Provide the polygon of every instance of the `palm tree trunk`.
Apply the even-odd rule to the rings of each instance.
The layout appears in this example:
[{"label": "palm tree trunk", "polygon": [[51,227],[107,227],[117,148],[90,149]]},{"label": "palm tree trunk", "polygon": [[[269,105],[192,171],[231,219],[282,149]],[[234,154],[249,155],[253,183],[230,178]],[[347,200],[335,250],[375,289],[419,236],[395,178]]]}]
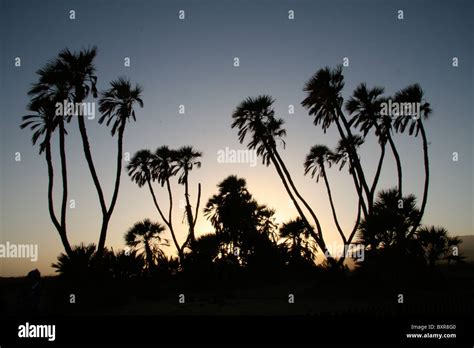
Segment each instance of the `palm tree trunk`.
[{"label": "palm tree trunk", "polygon": [[89,169],[95,186],[98,194],[100,206],[102,211],[103,217],[105,217],[107,213],[107,210],[102,189],[97,175],[90,150],[90,146],[83,116],[77,116],[79,128],[82,140],[84,152]]},{"label": "palm tree trunk", "polygon": [[373,197],[378,183],[381,172],[382,167],[384,159],[385,153],[385,144],[380,144],[381,148],[381,151],[377,168],[376,173],[374,177],[373,183],[371,188],[370,190]]},{"label": "palm tree trunk", "polygon": [[194,218],[193,225],[194,228],[195,226],[197,221],[199,209],[201,194],[201,185],[202,184],[198,183],[198,193],[196,206]]},{"label": "palm tree trunk", "polygon": [[273,148],[275,156],[279,163],[282,169],[286,176],[286,178],[291,187],[295,193],[296,196],[298,197],[309,212],[315,222],[317,230],[321,240],[323,240],[322,229],[319,220],[314,212],[307,202],[305,201],[296,188],[296,187],[292,179],[290,174],[285,165],[276,148],[276,147]]},{"label": "palm tree trunk", "polygon": [[271,160],[274,165],[281,180],[289,196],[303,221],[310,232],[312,236],[320,247],[328,261],[332,264],[333,260],[325,244],[323,239],[319,235],[314,233],[313,229],[307,219],[292,192],[285,178],[285,176],[280,166],[280,163],[275,156],[275,154],[272,147],[265,143],[265,148],[266,146],[267,151],[270,155]]},{"label": "palm tree trunk", "polygon": [[184,179],[185,189],[186,210],[186,212],[189,228],[189,236],[191,245],[191,249],[193,249],[195,243],[194,228],[194,220],[190,203],[189,195],[188,178],[188,174],[186,171]]},{"label": "palm tree trunk", "polygon": [[67,207],[68,189],[67,168],[65,148],[65,135],[64,120],[62,117],[59,123],[59,132],[60,152],[60,156],[62,176],[62,183],[63,189],[61,209],[61,222],[60,222],[62,229],[62,233],[67,237],[66,216]]},{"label": "palm tree trunk", "polygon": [[[370,214],[371,208],[371,203],[372,197],[363,173],[361,170],[360,163],[357,153],[354,147],[349,143],[350,147],[350,151],[349,155],[350,161],[352,168],[351,174],[354,178],[354,182],[358,182],[360,190],[356,187],[358,194],[360,199],[365,200],[363,199],[362,188],[367,196],[367,199],[368,210],[364,200],[364,202],[364,207],[365,215]],[[341,137],[346,143],[348,143],[347,139],[348,139],[343,130],[338,118],[335,121]],[[349,127],[348,134],[349,136],[353,136]],[[341,111],[341,119],[345,120],[343,117]]]},{"label": "palm tree trunk", "polygon": [[324,165],[321,166],[322,174],[324,180],[328,195],[333,216],[337,229],[344,243],[345,245],[346,243],[346,238],[339,223],[336,212],[335,208],[330,187],[326,173]]},{"label": "palm tree trunk", "polygon": [[392,137],[391,137],[390,133],[389,133],[387,138],[389,142],[390,146],[396,162],[398,178],[398,185],[399,197],[402,198],[402,169],[401,160],[399,154]]},{"label": "palm tree trunk", "polygon": [[[361,211],[362,203],[359,199],[358,211],[356,219],[356,221],[350,235],[345,244],[345,246],[349,247],[351,245],[353,237],[354,237],[356,232],[357,232],[359,226],[361,215]],[[340,259],[338,260],[338,264],[341,268],[345,260],[346,256],[345,251],[344,253]]]},{"label": "palm tree trunk", "polygon": [[54,176],[54,172],[52,160],[50,139],[52,134],[48,131],[45,142],[46,142],[45,146],[46,158],[48,170],[48,208],[51,219],[60,236],[63,245],[66,252],[69,257],[72,257],[73,253],[70,245],[66,235],[63,230],[55,214],[54,209],[53,196]]},{"label": "palm tree trunk", "polygon": [[150,180],[148,179],[147,181],[150,192],[155,206],[158,211],[160,216],[164,222],[168,227],[170,230],[172,237],[174,243],[178,251],[180,258],[181,258],[180,248],[178,243],[170,220],[169,222],[164,215],[164,214],[159,206]]},{"label": "palm tree trunk", "polygon": [[148,272],[150,272],[153,265],[153,257],[151,248],[149,244],[149,240],[144,240],[145,247],[145,251],[147,263]]},{"label": "palm tree trunk", "polygon": [[[356,171],[359,178],[359,182],[365,193],[367,197],[368,202],[367,203],[369,215],[371,211],[373,203],[373,196],[372,196],[369,188],[358,156],[357,151],[353,145],[349,143],[350,149],[352,153],[350,154],[352,158],[354,165]],[[353,138],[353,135],[351,131],[350,126],[341,110],[339,110],[339,116],[343,124],[349,138]],[[347,140],[340,124],[338,118],[336,118],[336,124],[338,128],[340,134],[343,139]]]},{"label": "palm tree trunk", "polygon": [[421,119],[418,119],[419,128],[422,137],[423,147],[424,162],[425,180],[424,185],[423,196],[419,214],[417,220],[408,236],[410,236],[415,233],[421,222],[425,209],[427,201],[429,184],[429,162],[428,147],[428,143],[426,135]]},{"label": "palm tree trunk", "polygon": [[123,140],[123,136],[125,128],[125,123],[122,123],[118,131],[117,148],[117,157],[116,176],[113,194],[109,208],[106,215],[105,219],[103,219],[100,236],[97,251],[99,255],[102,253],[105,247],[106,236],[109,222],[111,217],[117,201],[120,184],[122,168],[122,162]]},{"label": "palm tree trunk", "polygon": [[167,189],[169,198],[169,208],[168,227],[170,228],[170,232],[172,233],[173,240],[177,249],[179,256],[181,265],[183,265],[184,260],[184,256],[183,247],[180,247],[178,242],[177,241],[172,224],[172,216],[173,200],[170,182],[168,177],[166,180]]}]

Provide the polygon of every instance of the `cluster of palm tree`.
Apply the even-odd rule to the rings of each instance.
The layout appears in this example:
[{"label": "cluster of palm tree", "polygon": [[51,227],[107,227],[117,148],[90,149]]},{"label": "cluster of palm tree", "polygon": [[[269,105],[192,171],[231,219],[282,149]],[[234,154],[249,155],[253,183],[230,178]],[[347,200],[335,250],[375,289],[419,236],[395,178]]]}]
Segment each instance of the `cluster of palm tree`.
[{"label": "cluster of palm tree", "polygon": [[[21,128],[30,128],[33,132],[32,141],[34,145],[39,142],[40,154],[45,154],[48,171],[48,206],[50,217],[60,237],[67,255],[72,256],[73,252],[68,239],[66,219],[67,211],[68,185],[66,139],[67,129],[74,116],[76,116],[82,142],[82,147],[91,177],[98,196],[102,217],[102,221],[97,249],[99,255],[104,251],[108,227],[118,198],[122,168],[122,158],[123,140],[127,122],[136,119],[134,108],[136,104],[143,108],[143,102],[141,98],[142,89],[139,85],[133,86],[129,80],[122,78],[112,81],[109,88],[100,94],[99,105],[99,110],[102,114],[99,123],[106,121],[106,125],[111,127],[111,136],[117,136],[116,176],[111,200],[107,205],[99,178],[94,163],[84,115],[73,115],[65,113],[58,113],[57,104],[70,103],[81,104],[88,98],[98,98],[96,69],[93,63],[98,50],[94,47],[75,52],[65,49],[43,67],[37,71],[38,81],[34,83],[28,93],[31,98],[28,108],[32,113],[24,116]],[[60,163],[62,182],[62,199],[60,207],[60,218],[56,214],[53,198],[54,178],[54,165],[52,157],[54,135],[57,135],[60,158]]]},{"label": "cluster of palm tree", "polygon": [[[203,154],[190,146],[184,146],[176,150],[171,149],[167,146],[161,146],[153,153],[148,150],[140,150],[135,153],[127,167],[128,173],[132,181],[140,187],[147,185],[151,194],[153,201],[161,219],[169,229],[181,263],[184,261],[186,248],[195,249],[195,227],[198,216],[201,192],[201,183],[198,184],[198,189],[196,205],[194,212],[190,201],[189,184],[189,174],[194,167],[200,168],[201,165],[200,158]],[[185,214],[188,227],[188,234],[186,240],[181,244],[178,242],[175,229],[173,225],[173,195],[171,185],[171,179],[176,176],[178,177],[177,183],[184,186],[185,208]],[[167,217],[164,213],[158,201],[153,184],[156,180],[162,188],[166,185],[169,203]]]},{"label": "cluster of palm tree", "polygon": [[219,258],[235,259],[240,265],[244,266],[267,246],[276,244],[276,227],[274,215],[275,211],[264,205],[259,205],[247,188],[245,179],[231,175],[218,184],[219,192],[211,197],[208,201],[204,209],[204,214],[212,224],[215,230],[215,237],[218,242],[219,252]]},{"label": "cluster of palm tree", "polygon": [[[321,127],[325,133],[332,125],[336,126],[340,139],[334,151],[323,145],[316,145],[311,148],[304,163],[304,173],[323,180],[326,188],[336,229],[345,247],[351,246],[357,232],[364,233],[361,223],[373,220],[377,188],[384,162],[387,158],[385,155],[387,143],[391,149],[397,168],[398,188],[395,193],[398,203],[403,206],[404,200],[402,192],[402,164],[394,139],[395,133],[404,133],[407,129],[410,136],[421,134],[425,176],[422,200],[419,210],[412,210],[413,215],[407,228],[407,237],[413,237],[420,225],[427,202],[429,182],[429,167],[428,142],[423,123],[431,114],[430,104],[425,100],[423,91],[418,84],[413,84],[398,92],[391,99],[397,103],[417,103],[420,107],[420,115],[390,115],[382,113],[382,103],[387,102],[390,98],[382,96],[384,89],[380,87],[368,88],[365,83],[360,84],[345,103],[342,94],[344,80],[342,66],[332,69],[327,67],[317,71],[305,84],[303,90],[307,94],[301,104],[307,108],[315,126]],[[330,265],[343,265],[345,254],[336,261],[327,248],[321,226],[316,213],[299,192],[279,153],[278,144],[285,146],[286,131],[283,127],[285,121],[276,117],[273,107],[274,99],[266,94],[255,97],[248,97],[237,106],[233,114],[232,128],[238,128],[238,136],[241,143],[249,137],[247,148],[256,149],[265,166],[272,164],[275,168],[306,229],[326,257]],[[340,171],[347,162],[358,198],[357,207],[357,216],[354,226],[348,234],[343,231],[339,222],[326,168],[338,163]],[[368,135],[375,136],[380,146],[380,155],[375,175],[370,183],[358,150]],[[374,224],[375,232],[383,233],[379,226]],[[316,228],[311,227],[309,217],[313,218]],[[394,211],[395,216],[400,211]]]},{"label": "cluster of palm tree", "polygon": [[[445,229],[420,225],[427,203],[429,183],[428,141],[424,125],[432,111],[420,86],[414,83],[390,97],[383,96],[384,89],[380,87],[369,88],[362,82],[347,101],[342,96],[344,81],[342,66],[332,69],[327,67],[317,71],[304,85],[305,98],[301,103],[313,118],[314,125],[325,131],[335,125],[339,139],[336,147],[331,149],[324,145],[313,145],[304,160],[304,174],[324,182],[336,230],[345,248],[357,242],[373,255],[395,247],[422,255],[431,266],[441,258],[452,260],[448,249],[459,244],[460,240],[448,237]],[[232,113],[232,128],[238,128],[238,139],[261,157],[263,165],[274,167],[299,216],[278,228],[274,221],[274,210],[258,203],[247,190],[245,180],[231,175],[218,184],[219,192],[210,198],[203,211],[214,227],[215,233],[196,237],[195,227],[198,219],[202,184],[197,185],[197,199],[193,209],[190,194],[190,173],[195,168],[200,168],[202,153],[187,145],[174,150],[166,146],[158,147],[155,152],[144,150],[137,151],[126,168],[129,176],[139,187],[147,186],[162,224],[146,219],[137,223],[126,232],[125,243],[134,250],[134,259],[143,254],[143,268],[150,272],[161,262],[169,262],[160,247],[168,242],[161,237],[166,228],[170,231],[182,269],[185,259],[203,258],[211,261],[234,258],[238,265],[245,266],[263,255],[270,256],[277,249],[294,260],[315,263],[317,251],[322,251],[331,267],[342,267],[346,256],[333,256],[328,249],[318,215],[299,191],[280,153],[281,147],[285,147],[286,132],[283,119],[276,116],[271,95],[245,98]],[[48,208],[50,217],[64,245],[63,261],[75,255],[95,255],[99,258],[104,255],[108,227],[117,202],[121,179],[124,135],[127,123],[136,120],[135,107],[143,107],[142,88],[121,77],[111,82],[109,88],[99,94],[94,62],[97,52],[96,47],[75,52],[65,49],[37,72],[38,78],[29,91],[30,101],[28,109],[31,113],[23,117],[21,127],[33,130],[32,142],[39,145],[39,153],[45,156],[48,174]],[[70,246],[67,229],[68,171],[66,139],[74,117],[76,117],[84,155],[97,195],[102,216],[98,244],[79,248]],[[85,118],[77,114],[58,114],[57,105],[67,102],[79,104],[99,97],[99,124],[105,123],[117,141],[116,171],[111,200],[107,204],[93,158]],[[403,194],[403,178],[401,157],[396,144],[395,134],[421,135],[424,167],[424,182],[421,203],[417,208],[415,196]],[[341,171],[346,165],[357,195],[356,218],[350,232],[342,229],[329,177],[329,170],[334,164]],[[178,241],[173,218],[174,201],[172,183],[174,179],[184,188],[184,216],[188,229],[184,243]],[[376,137],[380,148],[376,171],[371,181],[367,174],[359,151],[368,136]],[[393,155],[397,170],[397,189],[378,190],[378,183],[385,163],[387,145]],[[419,104],[420,114],[410,118],[406,114],[390,115],[381,112],[383,104],[389,102]],[[62,193],[59,215],[54,204],[55,164],[52,158],[56,143],[59,154]],[[156,195],[155,181],[164,191],[169,204],[167,213]],[[116,259],[125,260],[124,254]]]}]

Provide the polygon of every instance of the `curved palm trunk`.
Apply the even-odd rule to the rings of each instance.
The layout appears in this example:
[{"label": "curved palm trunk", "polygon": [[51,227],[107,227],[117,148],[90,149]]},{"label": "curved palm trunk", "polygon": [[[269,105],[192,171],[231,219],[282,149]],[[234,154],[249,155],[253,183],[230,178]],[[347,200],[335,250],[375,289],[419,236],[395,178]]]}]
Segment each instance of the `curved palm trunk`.
[{"label": "curved palm trunk", "polygon": [[[366,210],[368,210],[367,214],[370,214],[373,201],[373,197],[367,184],[364,173],[363,173],[357,153],[356,149],[350,144],[350,152],[349,156],[352,164],[353,169],[351,173],[353,176],[355,181],[359,182],[360,189],[358,192],[359,197],[363,200],[363,196],[362,191],[364,191],[367,199],[367,205],[364,204]],[[347,142],[347,137],[344,132],[338,118],[336,118],[335,122],[339,131],[341,138]],[[342,119],[349,137],[352,137],[352,133],[349,126],[341,111],[340,113],[340,118]]]},{"label": "curved palm trunk", "polygon": [[377,168],[373,183],[371,188],[370,190],[373,197],[378,183],[381,172],[382,167],[384,159],[385,153],[385,144],[381,144],[381,151]]},{"label": "curved palm trunk", "polygon": [[[357,151],[354,146],[350,146],[353,152],[354,161],[356,170],[357,170],[360,180],[361,184],[369,198],[369,212],[371,209],[373,198],[370,194],[370,191],[366,180],[365,175],[358,156]],[[348,136],[352,138],[353,136],[350,126],[344,115],[340,109],[339,111],[339,115],[347,132]]]},{"label": "curved palm trunk", "polygon": [[60,152],[60,156],[62,176],[62,181],[63,191],[61,207],[61,218],[60,216],[61,222],[60,222],[62,229],[62,233],[67,237],[66,216],[67,207],[68,189],[67,168],[65,146],[65,133],[64,120],[62,117],[59,122],[59,132]]},{"label": "curved palm trunk", "polygon": [[421,119],[419,119],[418,122],[423,144],[424,163],[425,177],[424,188],[423,192],[423,196],[419,215],[409,235],[410,236],[415,233],[421,222],[425,209],[427,201],[429,184],[429,162],[428,147],[428,143],[426,135]]},{"label": "curved palm trunk", "polygon": [[272,148],[265,144],[267,150],[270,155],[271,160],[274,165],[281,180],[289,196],[303,221],[310,232],[312,236],[320,247],[327,259],[332,265],[333,261],[333,257],[332,259],[323,239],[317,234],[313,230],[311,226],[303,212],[298,202],[294,196],[285,178],[285,176],[280,166],[279,162],[276,158]]},{"label": "curved palm trunk", "polygon": [[183,246],[179,246],[179,244],[176,238],[174,230],[172,224],[172,216],[173,200],[169,178],[167,178],[166,181],[169,199],[169,204],[168,225],[172,234],[173,238],[173,240],[177,249],[179,256],[181,265],[183,264],[184,260],[184,254],[183,250],[184,244]]},{"label": "curved palm trunk", "polygon": [[164,215],[164,214],[159,206],[150,180],[148,179],[147,181],[150,192],[151,193],[154,204],[158,211],[160,216],[164,222],[168,227],[170,230],[172,237],[174,243],[178,251],[181,260],[182,255],[181,254],[181,250],[178,242],[175,235],[174,230],[172,226],[171,221],[168,221]]},{"label": "curved palm trunk", "polygon": [[83,116],[77,116],[79,128],[82,140],[84,152],[89,169],[95,186],[99,197],[99,201],[103,216],[105,217],[107,213],[107,210],[102,189],[96,172],[91,153],[90,146]]},{"label": "curved palm trunk", "polygon": [[290,174],[285,165],[283,161],[275,147],[273,149],[276,157],[282,169],[285,174],[289,184],[295,193],[296,196],[298,197],[309,212],[315,222],[318,233],[319,236],[321,240],[323,240],[322,229],[319,220],[314,212],[307,202],[305,201],[296,188],[296,187],[292,179]]},{"label": "curved palm trunk", "polygon": [[344,243],[345,245],[347,241],[345,236],[339,223],[336,212],[329,183],[326,173],[324,165],[321,166],[322,174],[324,180],[328,195],[333,216],[337,229]]},{"label": "curved palm trunk", "polygon": [[401,160],[397,149],[396,148],[395,144],[390,134],[391,133],[389,133],[387,138],[389,142],[390,146],[396,162],[398,178],[398,186],[399,196],[401,199],[402,195],[402,169]]},{"label": "curved palm trunk", "polygon": [[110,205],[105,217],[103,219],[97,251],[99,255],[102,253],[105,247],[106,236],[109,222],[111,217],[117,201],[120,184],[122,168],[122,162],[123,140],[123,136],[125,128],[125,122],[120,127],[118,131],[117,150],[117,159],[116,176],[113,194]]},{"label": "curved palm trunk", "polygon": [[184,179],[185,191],[186,208],[186,212],[189,229],[189,236],[191,247],[192,250],[195,244],[194,225],[194,220],[189,197],[188,173],[186,169],[185,168],[186,171]]},{"label": "curved palm trunk", "polygon": [[53,197],[54,175],[54,170],[52,162],[51,147],[50,141],[51,137],[51,133],[49,130],[45,140],[46,143],[45,148],[47,165],[48,169],[48,208],[51,219],[60,236],[63,245],[66,252],[69,257],[72,257],[73,253],[70,245],[66,235],[63,230],[55,214],[54,209]]},{"label": "curved palm trunk", "polygon": [[194,218],[193,225],[193,229],[195,226],[197,221],[199,209],[201,194],[201,185],[199,182],[198,187],[198,194],[196,206]]},{"label": "curved palm trunk", "polygon": [[[361,216],[361,208],[362,206],[361,201],[359,201],[357,217],[356,216],[356,221],[350,235],[345,244],[345,246],[349,247],[351,245],[353,237],[354,237],[356,232],[357,232],[360,222]],[[341,268],[344,263],[346,256],[345,251],[344,253],[340,259],[338,260],[338,264]]]}]

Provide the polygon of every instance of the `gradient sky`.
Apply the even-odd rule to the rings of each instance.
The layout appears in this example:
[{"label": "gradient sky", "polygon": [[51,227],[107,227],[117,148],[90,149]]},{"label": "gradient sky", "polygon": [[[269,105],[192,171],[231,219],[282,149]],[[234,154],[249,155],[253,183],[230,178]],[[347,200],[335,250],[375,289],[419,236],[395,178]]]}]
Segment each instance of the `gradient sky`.
[{"label": "gradient sky", "polygon": [[[350,66],[344,68],[346,97],[361,82],[385,87],[388,96],[414,82],[420,83],[434,111],[432,117],[425,125],[430,143],[431,182],[424,223],[445,226],[454,235],[473,235],[473,135],[472,1],[237,1],[64,1],[0,0],[1,63],[0,72],[1,119],[0,196],[0,242],[39,244],[39,260],[0,259],[0,276],[23,275],[37,266],[43,274],[53,274],[51,264],[62,250],[59,237],[49,218],[46,201],[47,177],[45,160],[31,144],[31,132],[18,128],[28,102],[26,92],[36,79],[35,71],[66,47],[75,50],[95,45],[99,48],[96,63],[99,90],[105,89],[113,78],[125,76],[143,86],[144,109],[137,109],[137,122],[127,125],[124,149],[132,154],[143,148],[155,149],[164,144],[174,147],[190,144],[203,152],[202,167],[191,174],[192,200],[195,196],[198,181],[203,185],[202,204],[215,192],[217,183],[231,173],[246,178],[250,191],[258,201],[276,209],[278,223],[297,216],[273,167],[217,163],[217,150],[226,148],[243,149],[237,138],[237,131],[230,128],[232,111],[243,98],[266,93],[276,98],[275,110],[286,122],[287,146],[281,153],[299,188],[321,218],[328,244],[339,242],[332,218],[324,185],[303,175],[303,160],[310,147],[319,142],[333,147],[339,138],[334,128],[325,133],[316,127],[300,103],[304,99],[303,85],[319,68],[340,64],[344,56],[350,58]],[[101,218],[97,196],[83,154],[76,122],[70,124],[67,145],[69,169],[69,199],[76,199],[76,208],[68,211],[68,234],[72,244],[98,242]],[[108,232],[107,245],[123,249],[123,234],[133,223],[146,217],[159,221],[147,188],[139,189],[124,173],[118,201]],[[105,126],[97,124],[97,118],[86,122],[96,165],[108,203],[114,180],[116,141]],[[404,167],[404,190],[421,198],[423,182],[421,139],[399,134],[396,139]],[[343,228],[347,231],[352,227],[357,200],[349,173],[331,169],[329,177]],[[373,176],[379,149],[374,139],[368,139],[360,154],[369,176]],[[388,150],[379,187],[387,188],[396,186],[396,171],[391,154]],[[182,224],[183,210],[176,209],[175,219],[180,240],[186,235],[186,225]],[[198,234],[212,231],[211,225],[200,214],[197,226]],[[178,20],[178,9],[186,10],[186,20]],[[131,57],[131,68],[123,67],[123,57]],[[14,57],[22,57],[22,67],[14,67]],[[183,198],[183,188],[175,185],[175,195]],[[452,68],[451,57],[459,57],[459,67]],[[186,106],[186,115],[177,114],[180,103]],[[295,104],[295,115],[288,115],[288,104]],[[68,11],[76,10],[76,21],[69,20]],[[290,8],[296,12],[292,22],[286,17]],[[22,162],[14,162],[14,152],[21,152]],[[233,68],[233,57],[239,57],[241,67]],[[398,9],[404,10],[405,20],[397,20]],[[459,152],[459,162],[452,162],[453,151]],[[159,190],[162,203],[166,205],[166,198]]]}]

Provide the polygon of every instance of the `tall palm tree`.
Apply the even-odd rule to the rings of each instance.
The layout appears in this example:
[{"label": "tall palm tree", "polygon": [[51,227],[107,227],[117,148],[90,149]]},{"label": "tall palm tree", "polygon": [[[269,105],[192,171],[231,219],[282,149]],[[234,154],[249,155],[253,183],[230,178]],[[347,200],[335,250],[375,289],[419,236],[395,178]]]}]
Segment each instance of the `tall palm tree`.
[{"label": "tall palm tree", "polygon": [[316,181],[318,182],[320,177],[322,177],[324,181],[328,195],[329,200],[334,220],[338,231],[344,243],[348,242],[347,241],[338,220],[334,203],[328,178],[326,172],[325,164],[326,164],[330,167],[332,163],[332,159],[334,156],[327,146],[321,145],[316,145],[311,148],[309,153],[306,157],[304,164],[305,172],[304,172],[306,176],[309,172],[312,178],[316,177]]},{"label": "tall palm tree", "polygon": [[[54,62],[54,68],[56,76],[67,86],[67,90],[68,100],[77,103],[81,103],[90,95],[96,99],[98,95],[96,84],[97,84],[96,70],[94,64],[94,60],[97,54],[97,48],[93,47],[90,49],[84,49],[78,52],[72,52],[67,48],[60,52],[57,58]],[[84,117],[78,115],[77,120],[83,146],[83,150],[90,173],[98,195],[102,216],[102,227],[105,223],[107,214],[107,208],[103,192],[95,167],[93,160]],[[43,84],[47,85],[50,81],[46,78]]]},{"label": "tall palm tree", "polygon": [[238,136],[241,144],[249,134],[250,140],[246,147],[252,150],[256,150],[257,154],[262,157],[263,164],[267,166],[272,162],[289,196],[302,219],[309,229],[311,226],[296,199],[297,196],[310,213],[316,223],[317,233],[312,230],[312,236],[324,252],[328,255],[326,246],[323,237],[320,223],[316,215],[307,202],[305,201],[296,188],[292,179],[277,150],[277,141],[279,141],[284,145],[285,143],[283,139],[287,133],[283,127],[283,119],[275,119],[275,113],[272,106],[275,99],[267,95],[261,95],[255,98],[249,97],[240,103],[232,114],[233,121],[232,128],[238,127]]},{"label": "tall palm tree", "polygon": [[[53,104],[58,102],[62,104],[68,97],[68,90],[67,81],[64,80],[64,76],[60,74],[57,61],[53,60],[44,66],[35,73],[39,76],[38,81],[34,83],[28,92],[28,96],[32,98],[30,104],[31,108],[41,108],[45,101]],[[64,124],[71,121],[71,115],[59,115],[55,110],[50,110],[55,118],[55,123],[59,137],[59,149],[61,169],[62,185],[62,198],[60,216],[60,225],[63,231],[63,235],[67,234],[66,218],[68,193],[68,185],[67,164],[65,146],[65,136],[67,132]]]},{"label": "tall palm tree", "polygon": [[396,162],[398,178],[398,188],[400,197],[402,197],[402,169],[400,157],[391,134],[392,130],[392,117],[389,115],[381,115],[381,109],[382,103],[387,102],[386,98],[381,97],[384,91],[383,87],[376,87],[368,89],[366,83],[361,83],[354,91],[352,96],[345,104],[346,110],[353,116],[349,123],[362,131],[365,137],[373,127],[375,130],[375,134],[381,147],[381,153],[373,183],[370,190],[373,196],[378,182],[385,154],[385,146],[388,141]]},{"label": "tall palm tree", "polygon": [[178,172],[180,175],[178,179],[178,183],[184,185],[185,189],[186,211],[186,216],[188,221],[189,231],[188,237],[190,241],[192,250],[196,240],[194,230],[197,220],[200,200],[201,188],[200,182],[198,185],[198,194],[196,207],[194,217],[192,211],[189,196],[189,182],[188,184],[189,173],[195,166],[200,169],[201,165],[199,159],[202,155],[202,153],[194,150],[192,146],[183,146],[175,152],[175,160]]},{"label": "tall palm tree", "polygon": [[[344,86],[344,77],[342,73],[342,66],[339,66],[334,69],[328,67],[318,70],[306,83],[303,89],[307,94],[307,97],[300,103],[309,110],[309,115],[314,115],[313,122],[315,126],[321,125],[324,132],[334,123],[337,127],[340,136],[343,140],[353,136],[348,122],[342,111],[343,99],[341,92]],[[348,153],[354,165],[354,170],[352,175],[357,177],[362,189],[360,196],[360,200],[363,191],[366,196],[368,209],[370,213],[373,198],[367,183],[356,149],[349,144]]]},{"label": "tall palm tree", "polygon": [[103,220],[98,246],[99,254],[105,247],[106,236],[108,225],[114,209],[117,200],[119,189],[121,176],[122,166],[123,138],[126,125],[130,119],[136,120],[134,105],[137,104],[143,108],[143,102],[141,98],[142,88],[138,85],[132,87],[130,81],[123,78],[110,82],[111,87],[107,90],[103,92],[99,101],[99,110],[102,114],[99,123],[101,124],[106,120],[106,126],[112,125],[111,132],[112,136],[118,133],[117,142],[117,161],[115,185],[110,205]]},{"label": "tall palm tree", "polygon": [[[61,118],[55,116],[55,101],[47,97],[40,98],[29,104],[29,108],[34,114],[23,116],[23,122],[20,126],[21,130],[28,127],[33,131],[32,142],[34,146],[41,138],[39,154],[45,153],[48,171],[48,208],[51,219],[60,236],[63,245],[67,255],[72,256],[72,250],[67,237],[65,223],[60,223],[64,220],[61,217],[61,222],[57,219],[54,208],[53,194],[54,182],[54,168],[52,159],[51,142],[52,134],[57,128]],[[61,216],[65,216],[63,212],[66,209],[62,209]]]},{"label": "tall palm tree", "polygon": [[178,170],[175,160],[176,156],[176,151],[171,149],[167,146],[162,146],[157,148],[151,159],[151,169],[152,177],[163,187],[165,184],[168,192],[169,205],[168,214],[168,218],[163,220],[168,227],[172,235],[172,238],[179,255],[181,263],[184,261],[184,251],[185,243],[181,247],[179,244],[176,237],[172,221],[173,199],[170,180],[173,176],[177,174]]},{"label": "tall palm tree", "polygon": [[[128,174],[132,180],[140,187],[147,185],[151,194],[154,204],[160,216],[167,226],[169,227],[169,223],[162,210],[157,200],[157,198],[152,185],[152,181],[156,180],[157,176],[156,169],[153,168],[153,162],[155,162],[154,155],[148,150],[141,150],[135,153],[127,167]],[[178,245],[173,230],[172,234],[175,245]]]},{"label": "tall palm tree", "polygon": [[126,232],[125,237],[126,245],[137,250],[143,248],[148,271],[152,269],[155,264],[155,260],[156,258],[153,251],[159,249],[159,247],[162,243],[161,235],[164,230],[165,232],[165,227],[158,223],[154,223],[148,219],[144,219],[144,220],[136,223]]},{"label": "tall palm tree", "polygon": [[419,216],[412,227],[411,234],[415,232],[422,220],[427,202],[429,183],[429,165],[428,142],[425,130],[423,125],[423,121],[429,118],[432,112],[430,104],[425,100],[423,90],[419,84],[413,84],[396,93],[394,100],[399,103],[417,103],[420,107],[420,115],[412,115],[412,117],[400,115],[395,119],[394,126],[397,131],[403,133],[408,128],[409,135],[413,135],[416,137],[421,133],[422,140],[425,176],[423,194]]}]

